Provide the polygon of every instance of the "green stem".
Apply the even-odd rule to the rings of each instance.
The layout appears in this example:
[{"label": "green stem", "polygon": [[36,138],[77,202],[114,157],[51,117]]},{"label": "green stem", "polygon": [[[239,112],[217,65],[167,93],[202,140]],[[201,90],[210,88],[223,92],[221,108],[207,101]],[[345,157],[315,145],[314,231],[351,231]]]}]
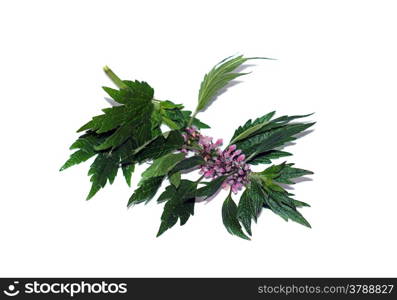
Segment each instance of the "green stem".
[{"label": "green stem", "polygon": [[202,175],[196,182],[196,184],[199,184],[200,182],[204,177],[204,175]]},{"label": "green stem", "polygon": [[254,152],[254,153],[249,156],[249,157],[245,159],[245,163],[246,161],[248,163],[251,159],[257,155],[258,154]]},{"label": "green stem", "polygon": [[189,127],[190,127],[194,119],[198,113],[198,112],[196,109],[195,111],[192,116],[191,116],[189,121],[187,125]]},{"label": "green stem", "polygon": [[125,89],[129,87],[128,86],[107,66],[104,66],[103,69],[106,74],[117,87],[121,89]]}]

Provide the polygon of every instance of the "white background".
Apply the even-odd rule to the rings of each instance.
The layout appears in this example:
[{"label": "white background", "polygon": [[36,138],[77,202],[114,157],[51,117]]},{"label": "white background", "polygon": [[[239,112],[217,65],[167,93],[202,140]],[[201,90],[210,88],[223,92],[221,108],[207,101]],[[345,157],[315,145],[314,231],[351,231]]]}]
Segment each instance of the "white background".
[{"label": "white background", "polygon": [[[396,165],[396,97],[397,53],[396,34],[397,22],[395,1],[195,1],[64,1],[14,1],[0,2],[0,65],[1,105],[0,272],[0,276],[397,276],[396,252],[397,200],[395,195]],[[178,225],[156,239],[162,207],[154,202],[127,210],[126,203],[133,190],[127,187],[120,174],[112,186],[108,186],[89,201],[84,201],[89,189],[88,162],[61,173],[57,172],[70,153],[68,147],[77,137],[75,130],[109,104],[104,99],[103,85],[111,85],[101,69],[106,63],[123,78],[145,80],[155,88],[155,98],[172,100],[193,109],[196,103],[198,88],[203,75],[220,59],[238,53],[253,56],[275,57],[278,61],[258,61],[249,70],[253,72],[223,94],[200,118],[213,126],[206,134],[228,140],[237,126],[272,110],[282,114],[317,113],[310,119],[317,121],[314,131],[287,149],[295,154],[291,159],[300,167],[315,171],[313,180],[296,185],[297,199],[311,203],[312,207],[301,209],[314,228],[308,229],[296,223],[287,222],[267,211],[262,214],[257,225],[253,226],[253,240],[249,242],[229,235],[223,226],[220,212],[225,192],[209,203],[198,204],[194,215],[183,228]],[[137,182],[141,168],[132,177]]]}]

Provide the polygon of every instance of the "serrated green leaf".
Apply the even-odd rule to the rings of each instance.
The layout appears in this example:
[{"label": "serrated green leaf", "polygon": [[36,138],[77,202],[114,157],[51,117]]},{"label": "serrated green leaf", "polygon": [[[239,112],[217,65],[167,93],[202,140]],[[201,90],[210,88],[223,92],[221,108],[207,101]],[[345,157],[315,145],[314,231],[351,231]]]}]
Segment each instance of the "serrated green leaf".
[{"label": "serrated green leaf", "polygon": [[166,138],[162,135],[157,137],[149,143],[138,152],[134,154],[134,159],[139,162],[142,162],[149,159],[155,159],[181,148],[184,142],[184,139],[179,131],[175,130],[170,132]]},{"label": "serrated green leaf", "polygon": [[199,129],[206,129],[211,128],[210,126],[205,123],[204,123],[197,118],[195,116],[192,121],[192,125],[198,128]]},{"label": "serrated green leaf", "polygon": [[[311,227],[307,220],[296,210],[296,208],[290,206],[280,199],[280,195],[282,195],[278,192],[273,192],[269,190],[267,196],[268,194],[268,196],[264,198],[265,202],[265,206],[272,210],[274,213],[278,215],[286,221],[289,219],[296,222],[308,227]],[[261,191],[265,194],[263,190]]]},{"label": "serrated green leaf", "polygon": [[160,112],[156,110],[155,109],[152,113],[151,118],[151,124],[152,136],[155,137],[159,136],[162,132],[160,127],[162,124],[162,120]]},{"label": "serrated green leaf", "polygon": [[237,211],[236,215],[238,220],[242,223],[246,231],[250,236],[252,235],[251,228],[251,220],[253,216],[253,211],[252,202],[248,194],[247,188],[241,196],[237,207]]},{"label": "serrated green leaf", "polygon": [[176,172],[190,169],[203,164],[205,163],[204,159],[200,156],[196,155],[198,156],[194,156],[187,158],[186,158],[177,163],[169,173],[171,175],[175,173]]},{"label": "serrated green leaf", "polygon": [[154,95],[154,91],[152,87],[146,82],[142,81],[136,81],[138,80],[133,81],[127,80],[123,80],[123,81],[128,87],[132,94],[133,99],[134,98],[139,98],[148,100],[152,100]]},{"label": "serrated green leaf", "polygon": [[269,206],[271,210],[286,220],[290,219],[300,224],[308,227],[311,228],[310,224],[309,223],[296,209],[289,206],[283,203],[277,201],[274,197],[273,193],[270,193],[268,199],[267,197],[266,202]]},{"label": "serrated green leaf", "polygon": [[263,126],[267,124],[267,122],[263,122],[265,123],[255,125],[250,127],[234,138],[231,142],[231,144],[235,143],[251,136],[256,132],[262,128]]},{"label": "serrated green leaf", "polygon": [[289,206],[294,209],[298,207],[310,207],[310,205],[304,202],[296,200],[290,197],[293,194],[290,194],[286,192],[276,192],[274,191],[270,194],[272,194],[272,198],[276,201],[280,203],[282,203]]},{"label": "serrated green leaf", "polygon": [[198,183],[187,180],[181,180],[179,187],[176,189],[173,187],[169,188],[174,191],[175,191],[165,204],[163,213],[161,217],[161,222],[157,237],[173,226],[177,223],[178,219],[180,220],[180,225],[184,225],[186,223],[190,216],[194,214],[195,192]]},{"label": "serrated green leaf", "polygon": [[249,240],[249,237],[245,235],[238,220],[237,215],[237,207],[231,196],[231,194],[229,194],[222,206],[222,215],[223,223],[227,230],[230,234],[235,235],[241,238]]},{"label": "serrated green leaf", "polygon": [[174,102],[167,100],[163,101],[161,101],[160,104],[162,108],[167,109],[179,109],[179,110],[184,108],[185,107],[181,104],[175,104]]},{"label": "serrated green leaf", "polygon": [[295,207],[299,208],[300,207],[310,207],[310,205],[304,202],[293,199],[293,204],[294,202]]},{"label": "serrated green leaf", "polygon": [[163,156],[153,161],[152,165],[145,170],[142,174],[142,180],[146,180],[147,178],[166,175],[173,167],[185,157],[185,153],[170,153],[168,154]]},{"label": "serrated green leaf", "polygon": [[275,114],[276,112],[274,111],[272,111],[266,114],[261,117],[257,118],[253,121],[251,119],[246,122],[245,123],[244,125],[240,126],[237,129],[234,133],[232,139],[234,138],[249,128],[253,126],[267,122],[271,120]]},{"label": "serrated green leaf", "polygon": [[128,202],[128,207],[134,204],[138,204],[144,202],[148,202],[154,197],[162,183],[164,176],[158,176],[156,177],[151,177],[143,181],[130,198]]},{"label": "serrated green leaf", "polygon": [[248,73],[241,73],[235,72],[236,69],[248,60],[255,58],[245,58],[241,55],[236,57],[229,57],[225,59],[220,62],[214,67],[205,75],[200,87],[198,98],[198,104],[196,110],[198,112],[204,110],[213,99],[219,91],[227,85],[230,81]]},{"label": "serrated green leaf", "polygon": [[261,188],[261,184],[260,180],[251,177],[251,182],[246,188],[242,195],[238,204],[237,212],[237,216],[239,220],[243,225],[248,234],[252,236],[251,229],[251,220],[253,219],[256,221],[259,214],[262,209],[265,199],[266,195]]},{"label": "serrated green leaf", "polygon": [[237,147],[242,150],[244,154],[248,157],[247,161],[249,161],[258,154],[272,150],[276,148],[284,145],[288,142],[292,141],[296,139],[294,136],[299,133],[314,125],[314,123],[309,123],[307,124],[291,124],[258,134],[246,139],[240,143],[237,143]]},{"label": "serrated green leaf", "polygon": [[125,179],[128,186],[131,186],[131,180],[133,171],[134,173],[135,165],[133,164],[123,164],[122,167],[123,174]]},{"label": "serrated green leaf", "polygon": [[70,155],[70,157],[64,164],[60,169],[60,171],[62,171],[70,167],[81,163],[86,161],[92,157],[97,153],[93,152],[87,152],[83,150],[78,150]]},{"label": "serrated green leaf", "polygon": [[227,177],[228,176],[221,176],[214,179],[205,186],[198,189],[196,193],[196,196],[199,197],[204,197],[204,199],[208,199],[218,191]]},{"label": "serrated green leaf", "polygon": [[[172,110],[166,110],[165,113],[167,116],[169,118],[179,126],[179,128],[182,128],[186,127],[191,117],[191,111],[174,109]],[[199,119],[194,117],[192,121],[192,125],[200,129],[205,129],[210,128],[210,126],[200,121]]]},{"label": "serrated green leaf", "polygon": [[94,148],[98,151],[105,150],[112,147],[113,148],[118,146],[123,143],[129,138],[131,137],[133,130],[136,126],[137,125],[133,122],[129,122],[131,123],[125,124],[117,129],[111,136],[107,138],[104,142]]},{"label": "serrated green leaf", "polygon": [[242,126],[239,127],[235,132],[230,143],[231,144],[244,139],[250,136],[262,128],[269,123],[270,119],[274,116],[275,112],[276,111],[273,111],[253,121],[249,120]]},{"label": "serrated green leaf", "polygon": [[158,203],[161,203],[169,200],[172,199],[177,192],[177,187],[171,184],[172,185],[167,186],[165,190],[163,192],[159,197],[157,200]]},{"label": "serrated green leaf", "polygon": [[118,146],[131,137],[135,140],[138,145],[140,145],[147,141],[151,138],[151,131],[152,127],[151,120],[151,116],[153,109],[153,104],[149,101],[150,102],[140,101],[142,102],[137,102],[134,108],[128,111],[129,115],[128,117],[128,121],[123,122],[117,130],[101,144],[95,148],[98,150],[104,150],[113,147],[113,148]]},{"label": "serrated green leaf", "polygon": [[180,183],[181,179],[181,172],[176,172],[171,175],[169,175],[169,180],[170,182],[173,186],[178,187]]},{"label": "serrated green leaf", "polygon": [[107,87],[102,87],[105,92],[114,100],[118,103],[123,104],[128,104],[130,100],[134,98],[133,94],[130,89],[123,89],[119,90]]},{"label": "serrated green leaf", "polygon": [[90,180],[92,183],[91,189],[87,197],[87,200],[91,199],[99,190],[105,186],[108,181],[111,185],[112,184],[117,174],[119,166],[119,156],[117,155],[106,152],[102,153],[99,153],[93,163],[90,167],[88,174],[91,178]]},{"label": "serrated green leaf", "polygon": [[273,159],[277,159],[283,157],[289,156],[293,155],[291,153],[277,150],[273,150],[263,153],[260,154],[252,158],[252,160],[250,160],[250,164],[252,165],[265,164],[269,164],[271,163]]},{"label": "serrated green leaf", "polygon": [[170,129],[174,130],[179,129],[182,127],[180,126],[173,121],[167,117],[166,116],[162,116],[162,120],[165,125],[167,125]]},{"label": "serrated green leaf", "polygon": [[60,169],[60,172],[72,166],[86,161],[92,157],[96,154],[94,147],[105,139],[107,135],[100,135],[90,132],[79,137],[70,147],[71,150],[78,149],[79,150],[71,154],[69,158]]},{"label": "serrated green leaf", "polygon": [[292,179],[300,177],[307,175],[311,175],[314,173],[312,172],[307,170],[291,167],[295,164],[287,164],[280,173],[280,175],[275,178],[275,181],[286,184],[294,184],[296,183],[290,179]]}]

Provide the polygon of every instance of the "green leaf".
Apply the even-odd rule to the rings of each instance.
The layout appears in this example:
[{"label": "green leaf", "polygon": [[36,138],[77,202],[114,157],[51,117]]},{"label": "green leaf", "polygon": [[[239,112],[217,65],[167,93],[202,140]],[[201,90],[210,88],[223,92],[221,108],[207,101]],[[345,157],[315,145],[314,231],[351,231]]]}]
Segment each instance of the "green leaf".
[{"label": "green leaf", "polygon": [[[177,192],[177,187],[171,184],[172,185],[167,186],[165,190],[163,192],[159,197],[157,200],[158,203],[161,203],[169,200],[172,199]],[[179,184],[180,186],[180,183]]]},{"label": "green leaf", "polygon": [[162,108],[167,109],[182,109],[185,107],[181,104],[175,104],[174,102],[167,100],[163,101],[161,101],[160,104]]},{"label": "green leaf", "polygon": [[231,196],[231,194],[229,194],[222,206],[222,217],[224,225],[229,233],[233,235],[235,235],[241,238],[249,240],[249,237],[246,236],[242,230],[242,229],[237,217],[237,207]]},{"label": "green leaf", "polygon": [[137,145],[140,145],[147,141],[151,139],[151,131],[152,127],[151,120],[151,115],[153,111],[153,104],[149,101],[141,101],[136,103],[133,109],[128,110],[128,121],[126,121],[109,137],[100,145],[95,148],[98,150],[104,150],[108,148],[113,147],[113,148],[118,146],[131,137],[136,141]]},{"label": "green leaf", "polygon": [[287,164],[283,169],[278,177],[275,178],[275,181],[286,184],[295,184],[295,182],[291,180],[289,180],[307,175],[311,175],[315,173],[312,172],[307,170],[291,167],[295,164]]},{"label": "green leaf", "polygon": [[144,202],[148,202],[154,197],[162,183],[164,176],[158,176],[156,177],[151,177],[143,181],[130,198],[128,202],[128,207],[134,204],[138,204]]},{"label": "green leaf", "polygon": [[142,162],[149,159],[155,159],[181,148],[184,142],[184,139],[179,131],[175,130],[176,131],[170,131],[166,138],[162,135],[157,137],[147,145],[141,149],[134,155],[135,161]]},{"label": "green leaf", "polygon": [[222,184],[225,180],[228,177],[226,176],[221,176],[216,178],[207,184],[206,186],[202,187],[197,190],[196,195],[198,197],[205,197],[205,199],[207,199],[216,193],[220,188]]},{"label": "green leaf", "polygon": [[111,153],[103,152],[105,153],[99,153],[93,163],[90,167],[88,174],[91,178],[92,186],[90,191],[87,197],[87,200],[91,199],[99,190],[105,186],[108,181],[112,184],[117,174],[119,166],[119,156]]},{"label": "green leaf", "polygon": [[181,180],[180,184],[178,188],[171,187],[169,190],[171,189],[175,191],[170,197],[166,203],[164,207],[163,213],[161,217],[161,222],[157,237],[173,226],[177,223],[178,219],[180,220],[180,225],[184,225],[186,223],[190,216],[194,214],[195,192],[198,183],[187,180]]},{"label": "green leaf", "polygon": [[63,170],[73,165],[84,161],[93,156],[97,155],[97,156],[92,165],[90,170],[89,175],[92,175],[91,181],[93,181],[92,187],[88,199],[92,198],[99,189],[103,187],[108,180],[111,184],[112,183],[117,173],[117,169],[121,166],[125,179],[126,177],[127,184],[130,184],[131,176],[134,169],[134,162],[125,162],[121,165],[120,163],[127,155],[131,153],[134,146],[132,141],[130,139],[112,151],[104,151],[100,152],[95,150],[95,146],[102,143],[102,142],[113,133],[109,132],[101,134],[97,134],[94,132],[89,132],[79,137],[72,145],[69,149],[79,149],[78,151],[72,154],[70,159],[65,163],[61,170]]},{"label": "green leaf", "polygon": [[272,198],[276,201],[280,203],[282,203],[289,206],[294,209],[295,209],[298,207],[310,207],[310,205],[304,202],[299,201],[289,197],[294,195],[285,191],[283,192],[276,192],[274,191],[270,194],[272,194]]},{"label": "green leaf", "polygon": [[244,139],[251,136],[251,135],[259,130],[265,125],[267,124],[267,122],[263,122],[265,123],[255,125],[255,126],[250,127],[240,134],[234,138],[231,142],[231,144],[232,144],[236,142]]},{"label": "green leaf", "polygon": [[273,150],[263,153],[260,154],[252,158],[252,160],[250,160],[250,164],[252,165],[265,164],[269,164],[271,163],[273,159],[277,159],[283,157],[289,156],[293,155],[291,153],[277,150]]},{"label": "green leaf", "polygon": [[202,122],[198,119],[197,118],[193,118],[192,123],[192,125],[198,128],[199,129],[206,129],[210,128],[210,126]]},{"label": "green leaf", "polygon": [[231,81],[239,77],[249,73],[242,73],[234,72],[237,68],[247,61],[255,58],[245,58],[241,55],[236,57],[229,57],[225,59],[220,62],[214,67],[205,75],[200,87],[198,98],[198,104],[196,110],[198,112],[204,110],[213,99],[220,90],[225,87]]},{"label": "green leaf", "polygon": [[170,129],[174,130],[182,128],[180,126],[170,119],[164,116],[162,116],[162,120],[164,124],[168,126]]},{"label": "green leaf", "polygon": [[132,113],[132,107],[122,106],[114,106],[114,107],[102,109],[103,115],[94,116],[91,121],[81,127],[78,131],[79,132],[86,130],[90,130],[94,131],[98,133],[102,133],[116,128],[122,124],[126,121],[129,113]]},{"label": "green leaf", "polygon": [[248,161],[249,161],[258,154],[272,150],[275,148],[283,146],[288,142],[292,141],[297,139],[293,136],[299,133],[314,125],[314,123],[309,123],[307,124],[294,124],[286,125],[282,127],[262,133],[258,134],[246,139],[237,145],[238,149],[241,149],[245,155],[249,157]]},{"label": "green leaf", "polygon": [[181,172],[176,172],[171,175],[169,175],[169,180],[170,182],[173,186],[178,187],[180,183],[181,179]]},{"label": "green leaf", "polygon": [[70,157],[64,164],[60,169],[60,171],[62,171],[74,165],[76,165],[86,161],[92,157],[97,153],[93,152],[87,152],[83,150],[78,150],[70,155]]},{"label": "green leaf", "polygon": [[155,137],[159,136],[162,132],[160,127],[162,124],[162,120],[160,112],[156,110],[154,110],[151,116],[151,121],[152,129],[151,127],[152,132],[152,136]]},{"label": "green leaf", "polygon": [[252,235],[251,226],[251,220],[253,216],[253,211],[252,202],[250,197],[248,194],[248,190],[246,189],[241,196],[238,204],[237,211],[236,216],[237,214],[237,219],[242,223],[245,229],[250,236]]},{"label": "green leaf", "polygon": [[154,161],[151,166],[146,169],[142,174],[142,180],[144,180],[151,177],[159,176],[163,176],[167,174],[173,167],[185,157],[184,153],[170,153],[168,154],[163,156],[155,160]]},{"label": "green leaf", "polygon": [[146,82],[142,81],[137,81],[123,80],[124,83],[128,86],[133,98],[139,98],[148,100],[152,100],[154,95],[154,91],[152,87]]},{"label": "green leaf", "polygon": [[129,104],[131,100],[135,98],[135,96],[133,92],[129,89],[125,89],[117,90],[112,88],[106,87],[102,87],[103,89],[112,99],[121,104]]},{"label": "green leaf", "polygon": [[129,123],[124,125],[120,127],[109,137],[101,144],[94,148],[98,151],[105,150],[111,147],[116,147],[123,143],[129,138],[131,137],[133,130],[134,129],[136,125],[132,122]]},{"label": "green leaf", "polygon": [[260,174],[266,178],[269,178],[279,183],[289,184],[293,184],[295,183],[289,179],[292,179],[297,178],[302,176],[309,175],[313,174],[313,172],[307,170],[291,167],[295,164],[291,163],[287,164],[288,163],[284,162],[281,164],[277,165],[273,165],[263,171],[258,174]]},{"label": "green leaf", "polygon": [[250,184],[246,188],[241,197],[239,202],[237,211],[237,216],[240,221],[249,235],[252,235],[251,230],[251,219],[257,220],[257,217],[261,210],[263,206],[264,202],[266,196],[261,189],[261,182],[254,178],[252,178]]},{"label": "green leaf", "polygon": [[[206,129],[210,128],[210,126],[204,123],[197,118],[195,116],[192,121],[192,125],[198,128],[199,129]],[[184,117],[185,123],[186,124],[188,123],[191,117],[192,112],[190,111],[184,110],[182,111],[181,111]]]},{"label": "green leaf", "polygon": [[95,150],[95,146],[103,142],[109,134],[97,134],[93,132],[88,132],[77,139],[70,147],[71,150],[80,149],[69,156],[70,157],[60,169],[62,171],[72,166],[86,161],[98,153]]},{"label": "green leaf", "polygon": [[133,164],[123,164],[122,167],[123,174],[125,178],[126,182],[128,186],[131,186],[131,180],[133,171],[134,173],[135,165]]},{"label": "green leaf", "polygon": [[186,127],[188,121],[183,113],[180,109],[164,109],[160,112],[162,112],[162,117],[164,121],[169,123],[170,124],[165,123],[166,125],[172,129],[180,129]]},{"label": "green leaf", "polygon": [[293,204],[294,202],[295,207],[299,208],[300,207],[310,207],[310,205],[304,202],[293,199]]},{"label": "green leaf", "polygon": [[179,171],[182,171],[190,169],[203,164],[205,163],[204,159],[200,156],[196,155],[198,156],[193,156],[180,161],[180,162],[177,163],[169,173],[171,175]]},{"label": "green leaf", "polygon": [[269,123],[269,121],[273,116],[276,112],[274,111],[265,115],[260,118],[258,118],[253,122],[249,119],[245,124],[245,125],[239,127],[235,132],[230,143],[231,144],[244,139],[250,136],[262,128]]},{"label": "green leaf", "polygon": [[311,227],[309,223],[296,209],[289,206],[276,200],[276,199],[273,193],[270,193],[268,199],[267,197],[266,202],[267,203],[271,210],[286,220],[290,219],[300,224],[310,228]]}]

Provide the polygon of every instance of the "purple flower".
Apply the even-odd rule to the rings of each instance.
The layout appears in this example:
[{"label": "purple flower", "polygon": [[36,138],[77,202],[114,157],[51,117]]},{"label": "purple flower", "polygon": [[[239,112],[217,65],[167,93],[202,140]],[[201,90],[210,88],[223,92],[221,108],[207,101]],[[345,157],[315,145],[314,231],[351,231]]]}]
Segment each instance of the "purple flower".
[{"label": "purple flower", "polygon": [[[251,171],[249,166],[245,161],[245,156],[241,150],[237,149],[236,145],[231,145],[222,151],[220,147],[223,143],[223,139],[219,139],[213,144],[213,137],[204,136],[195,127],[190,127],[182,134],[186,144],[182,147],[181,151],[185,153],[192,150],[197,155],[202,156],[205,162],[204,164],[200,166],[200,174],[203,174],[205,178],[212,179],[229,174],[222,185],[223,188],[230,188],[234,194],[239,192],[248,182],[248,176]],[[196,144],[197,148],[193,147],[194,151],[189,147]]]}]

